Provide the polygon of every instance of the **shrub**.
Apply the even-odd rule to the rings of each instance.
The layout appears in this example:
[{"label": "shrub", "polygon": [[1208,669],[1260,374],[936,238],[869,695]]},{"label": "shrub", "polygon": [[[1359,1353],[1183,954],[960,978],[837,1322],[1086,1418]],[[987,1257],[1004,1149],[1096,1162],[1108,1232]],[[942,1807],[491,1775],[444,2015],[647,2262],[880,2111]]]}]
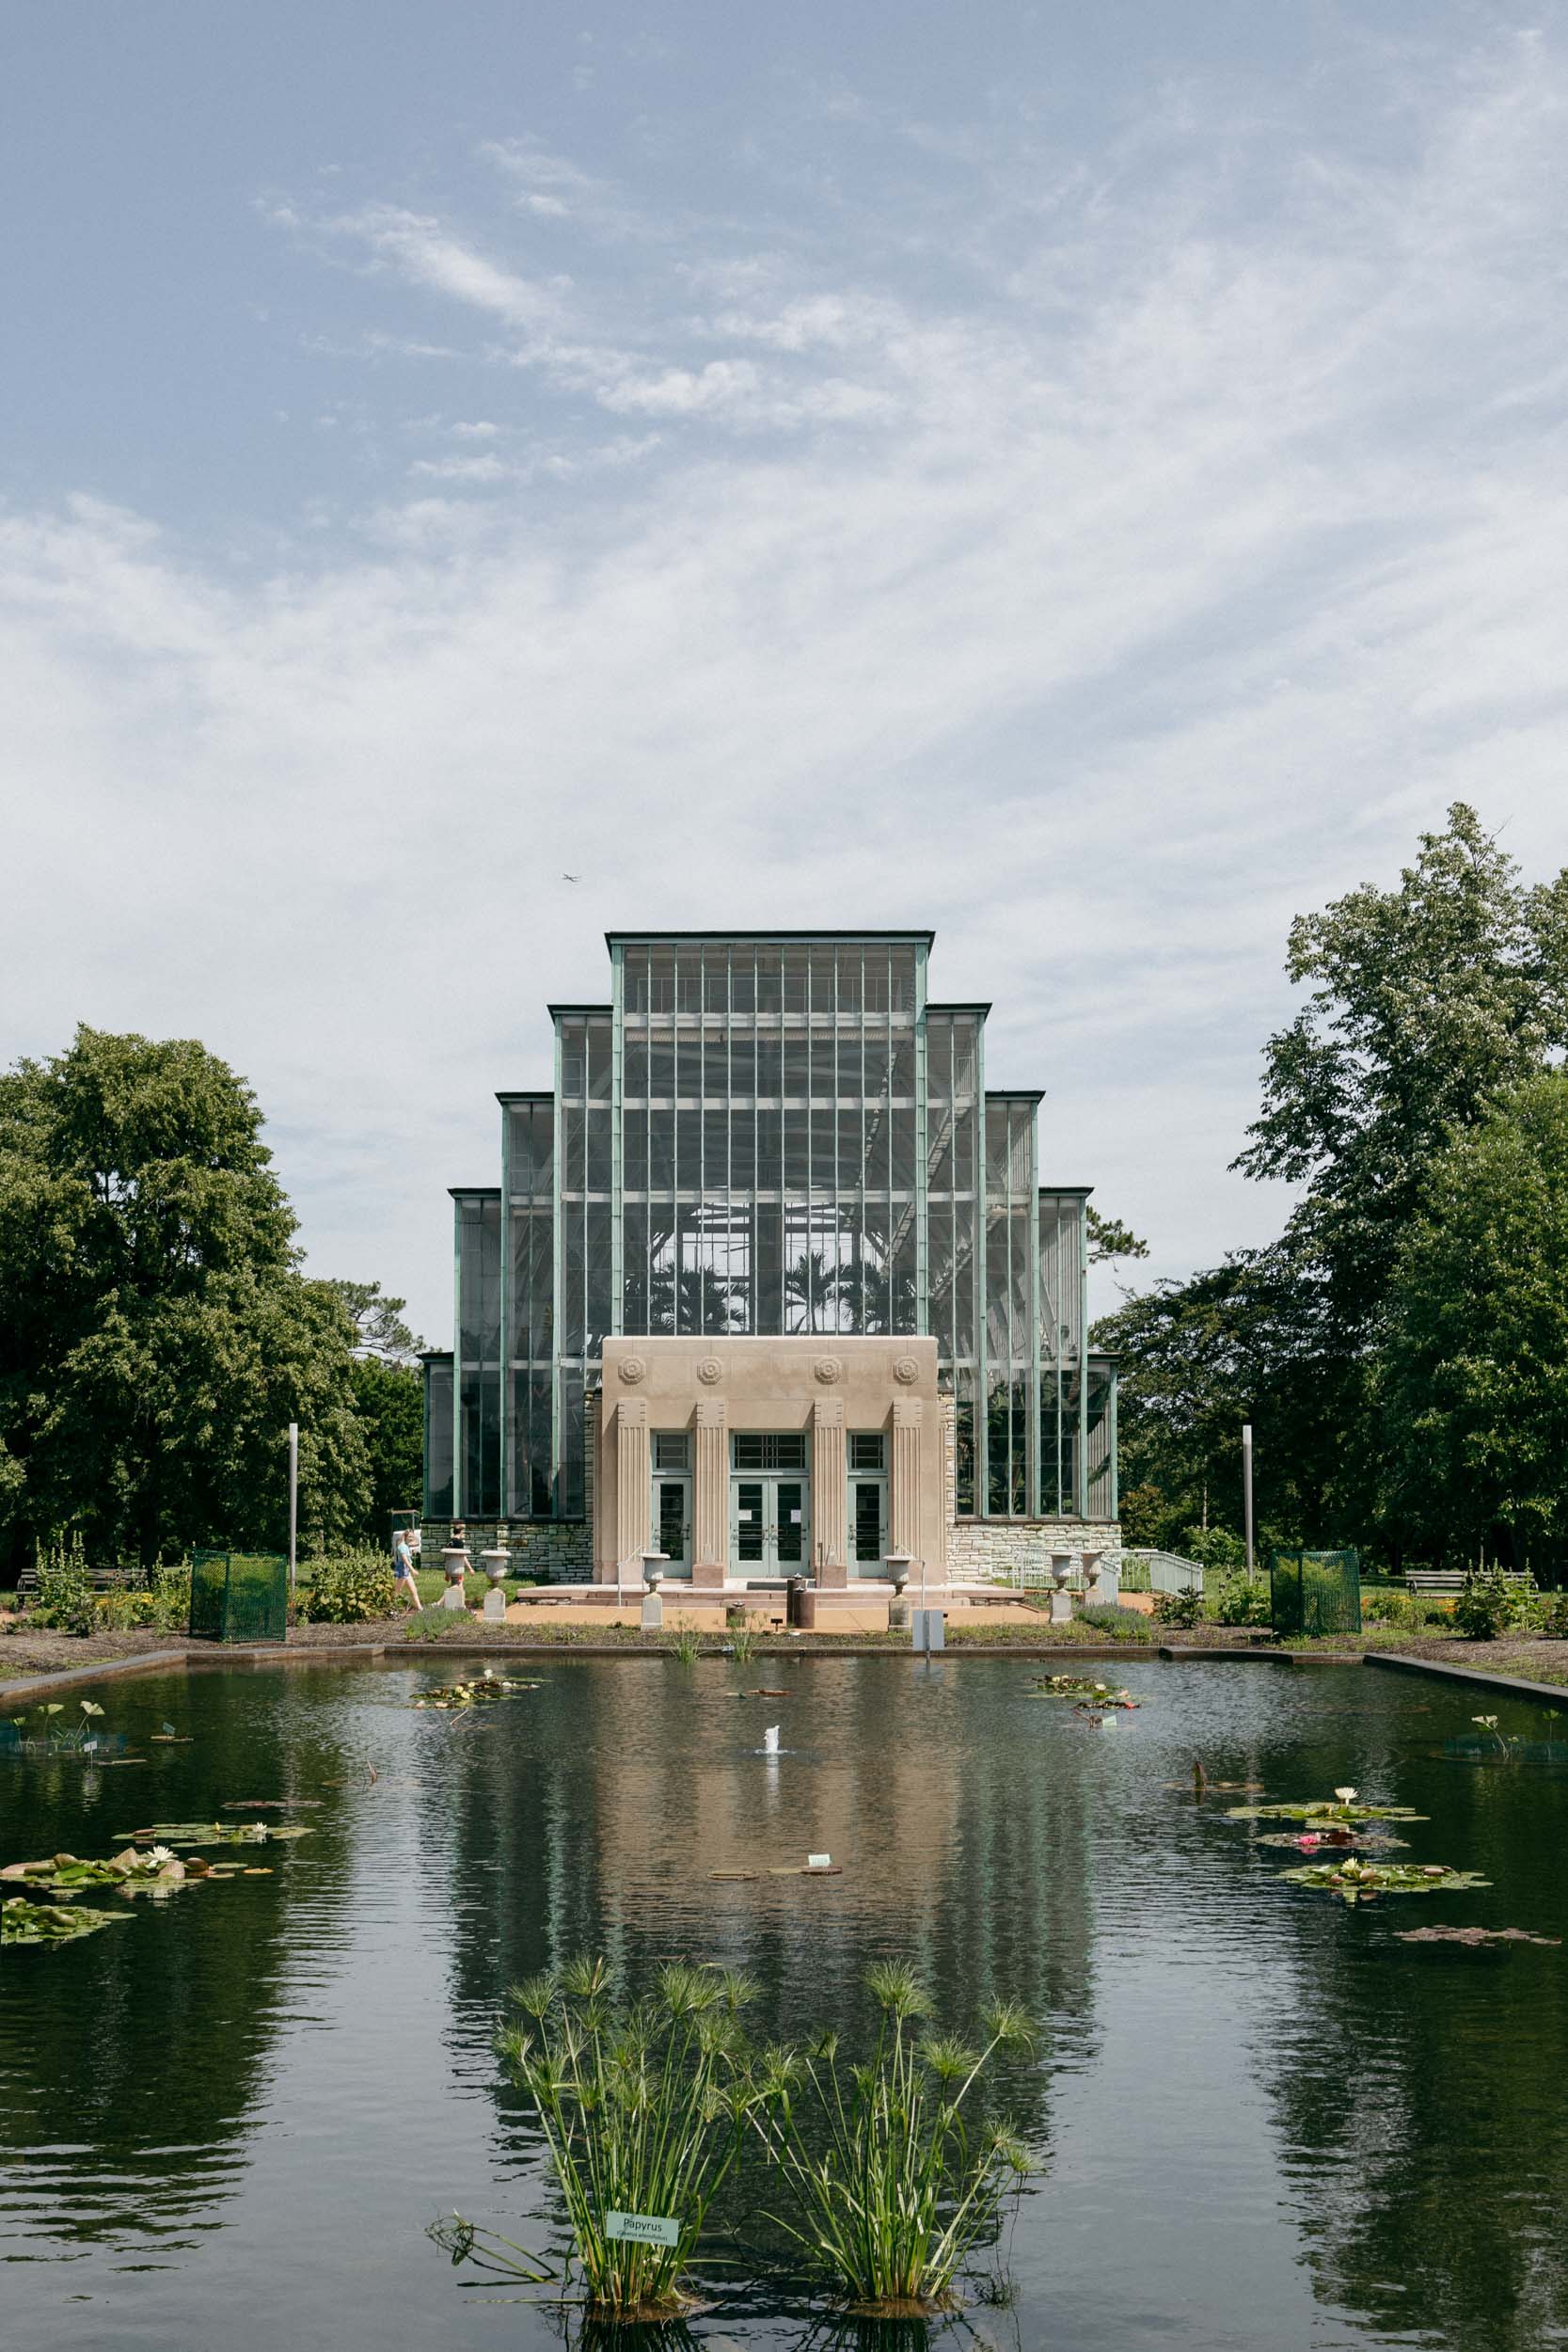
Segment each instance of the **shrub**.
[{"label": "shrub", "polygon": [[381,1552],[368,1549],[316,1559],[304,1564],[304,1577],[309,1579],[308,1588],[302,1591],[298,1608],[301,1618],[317,1622],[349,1624],[379,1621],[393,1615],[396,1597],[391,1565]]},{"label": "shrub", "polygon": [[1141,1612],[1116,1604],[1088,1603],[1079,1612],[1078,1622],[1106,1633],[1116,1639],[1148,1643],[1153,1639],[1152,1621]]},{"label": "shrub", "polygon": [[96,1622],[93,1589],[79,1536],[69,1549],[62,1541],[40,1553],[38,1564],[38,1597],[28,1613],[31,1624],[81,1636],[93,1632]]},{"label": "shrub", "polygon": [[1494,1640],[1515,1621],[1525,1605],[1525,1599],[1498,1570],[1469,1574],[1453,1606],[1453,1621],[1463,1635],[1471,1640]]},{"label": "shrub", "polygon": [[1195,1588],[1156,1596],[1154,1609],[1155,1621],[1163,1625],[1185,1629],[1195,1628],[1201,1622],[1203,1612],[1202,1595]]},{"label": "shrub", "polygon": [[1256,1574],[1249,1577],[1243,1569],[1239,1573],[1228,1573],[1220,1578],[1214,1613],[1219,1624],[1235,1627],[1268,1626],[1272,1621],[1272,1606],[1269,1581]]},{"label": "shrub", "polygon": [[1548,1597],[1543,1596],[1537,1604],[1540,1616],[1538,1630],[1544,1638],[1568,1641],[1568,1592],[1560,1592]]},{"label": "shrub", "polygon": [[169,1631],[188,1629],[190,1613],[192,1574],[191,1561],[187,1558],[178,1563],[158,1563],[151,1571],[149,1587],[152,1603],[150,1622],[158,1630]]},{"label": "shrub", "polygon": [[[983,2013],[985,2043],[976,2051],[950,2036],[919,2030],[929,2007],[922,1988],[908,1966],[895,1963],[871,1969],[866,1980],[882,2017],[870,2063],[840,2070],[836,2036],[825,2036],[809,2056],[772,2052],[760,2069],[753,2124],[796,2208],[796,2219],[774,2216],[855,2305],[898,2309],[946,2303],[954,2278],[974,2245],[990,2241],[1005,2197],[1021,2186],[1029,2168],[1027,2153],[1007,2126],[965,2111],[970,2091],[1000,2048],[1032,2049],[1036,2029],[1017,2007],[997,2001]],[[808,2129],[797,2112],[798,2102],[811,2111]]]},{"label": "shrub", "polygon": [[1244,1570],[1246,1553],[1243,1542],[1230,1531],[1221,1527],[1205,1528],[1196,1525],[1186,1528],[1180,1548],[1183,1556],[1212,1571]]},{"label": "shrub", "polygon": [[154,1597],[150,1590],[121,1587],[109,1590],[96,1597],[95,1614],[97,1628],[106,1630],[124,1630],[151,1623],[154,1612]]}]

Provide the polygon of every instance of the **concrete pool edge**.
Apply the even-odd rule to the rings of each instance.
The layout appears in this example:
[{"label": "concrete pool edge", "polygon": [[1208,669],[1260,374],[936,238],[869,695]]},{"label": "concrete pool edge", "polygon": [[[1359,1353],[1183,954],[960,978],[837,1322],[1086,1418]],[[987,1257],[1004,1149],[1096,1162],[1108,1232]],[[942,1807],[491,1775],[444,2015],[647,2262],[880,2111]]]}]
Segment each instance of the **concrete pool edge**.
[{"label": "concrete pool edge", "polygon": [[1537,1700],[1549,1700],[1568,1708],[1568,1685],[1547,1684],[1476,1667],[1456,1665],[1387,1652],[1366,1652],[1362,1662],[1398,1671],[1423,1674],[1481,1688],[1489,1688]]},{"label": "concrete pool edge", "polygon": [[[0,1713],[10,1698],[32,1701],[66,1689],[152,1672],[198,1672],[395,1662],[436,1664],[443,1659],[470,1661],[524,1659],[534,1664],[546,1660],[671,1659],[669,1646],[638,1644],[445,1641],[431,1645],[398,1642],[229,1646],[141,1653],[0,1683]],[[1211,1662],[1251,1660],[1276,1664],[1302,1662],[1291,1653],[1263,1648],[1177,1647],[1166,1645],[1011,1644],[954,1645],[934,1655],[943,1660],[1009,1660],[1055,1665],[1145,1661]],[[882,1643],[825,1647],[772,1642],[758,1645],[753,1657],[790,1661],[875,1658],[928,1661],[928,1654]],[[1320,1662],[1356,1664],[1356,1657],[1335,1657]],[[702,1661],[722,1660],[722,1650],[702,1651]]]},{"label": "concrete pool edge", "polygon": [[[535,1664],[544,1660],[671,1659],[667,1646],[580,1643],[452,1642],[427,1645],[395,1642],[169,1650],[136,1654],[0,1682],[0,1714],[11,1699],[33,1701],[75,1687],[153,1673],[401,1662],[437,1664],[443,1660],[526,1659]],[[1239,1661],[1281,1665],[1370,1665],[1420,1674],[1568,1706],[1568,1685],[1552,1685],[1477,1668],[1370,1649],[1362,1653],[1294,1652],[1271,1648],[1137,1645],[953,1645],[935,1655],[943,1660],[1005,1660],[1058,1664],[1158,1660],[1162,1662],[1227,1663]],[[774,1643],[759,1646],[753,1656],[794,1661],[858,1658],[928,1660],[927,1654],[881,1644],[826,1648]],[[721,1650],[701,1652],[706,1661],[723,1658]]]}]

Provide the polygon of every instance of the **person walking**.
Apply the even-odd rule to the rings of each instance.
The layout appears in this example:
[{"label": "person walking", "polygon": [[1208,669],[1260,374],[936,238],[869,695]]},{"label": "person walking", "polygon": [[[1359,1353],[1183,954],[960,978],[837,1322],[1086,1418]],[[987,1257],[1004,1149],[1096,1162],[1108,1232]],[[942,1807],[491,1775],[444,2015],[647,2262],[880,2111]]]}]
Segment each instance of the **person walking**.
[{"label": "person walking", "polygon": [[408,1530],[400,1528],[395,1533],[393,1549],[394,1579],[398,1596],[418,1613],[422,1607],[416,1581],[414,1553]]}]

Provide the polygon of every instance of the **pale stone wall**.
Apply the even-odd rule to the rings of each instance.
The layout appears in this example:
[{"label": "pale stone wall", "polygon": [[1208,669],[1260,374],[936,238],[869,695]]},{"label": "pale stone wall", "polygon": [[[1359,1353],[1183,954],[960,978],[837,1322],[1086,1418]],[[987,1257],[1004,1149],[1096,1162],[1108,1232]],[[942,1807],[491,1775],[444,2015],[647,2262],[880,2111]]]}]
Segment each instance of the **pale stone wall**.
[{"label": "pale stone wall", "polygon": [[656,1431],[693,1432],[693,1586],[722,1584],[728,1575],[730,1433],[738,1431],[805,1434],[813,1469],[811,1574],[829,1587],[848,1582],[843,1484],[845,1433],[876,1430],[887,1433],[892,1548],[905,1549],[936,1579],[945,1575],[947,1525],[945,1401],[939,1392],[936,1341],[929,1338],[803,1334],[787,1336],[618,1337],[605,1341],[602,1392],[594,1400],[596,1446],[594,1553],[595,1580],[615,1583],[618,1559],[626,1570],[641,1566],[629,1549],[649,1515],[646,1440]]},{"label": "pale stone wall", "polygon": [[949,1581],[1008,1576],[1020,1569],[1050,1571],[1052,1552],[1118,1549],[1121,1544],[1119,1522],[1087,1522],[1074,1519],[1025,1520],[969,1520],[957,1521],[947,1532]]}]

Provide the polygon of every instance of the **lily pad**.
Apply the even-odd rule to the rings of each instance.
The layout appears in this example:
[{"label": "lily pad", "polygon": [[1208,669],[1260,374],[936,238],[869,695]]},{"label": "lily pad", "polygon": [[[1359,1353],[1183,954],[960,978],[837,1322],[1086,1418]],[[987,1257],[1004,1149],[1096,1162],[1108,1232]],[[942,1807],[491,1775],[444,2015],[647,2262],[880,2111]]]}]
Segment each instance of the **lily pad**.
[{"label": "lily pad", "polygon": [[23,1883],[31,1888],[68,1897],[92,1887],[109,1887],[123,1893],[170,1891],[186,1878],[186,1868],[166,1847],[144,1850],[129,1847],[119,1855],[106,1859],[84,1860],[64,1851],[45,1861],[12,1864],[0,1870],[0,1880]]},{"label": "lily pad", "polygon": [[57,1945],[79,1939],[111,1924],[124,1923],[131,1915],[123,1912],[103,1912],[78,1906],[60,1904],[36,1904],[20,1896],[0,1901],[0,1946]]},{"label": "lily pad", "polygon": [[1336,1803],[1329,1800],[1293,1803],[1281,1803],[1253,1807],[1228,1808],[1227,1818],[1237,1820],[1287,1820],[1328,1825],[1380,1820],[1409,1822],[1428,1819],[1408,1807]]},{"label": "lily pad", "polygon": [[1557,1948],[1560,1947],[1562,1939],[1538,1935],[1516,1928],[1494,1929],[1468,1927],[1436,1926],[1399,1931],[1396,1939],[1405,1943],[1448,1944],[1468,1947],[1502,1946],[1526,1944]]},{"label": "lily pad", "polygon": [[1445,1865],[1418,1866],[1406,1863],[1360,1862],[1353,1855],[1341,1861],[1317,1863],[1283,1873],[1285,1881],[1333,1893],[1351,1902],[1369,1900],[1384,1894],[1411,1895],[1466,1891],[1491,1883],[1475,1872],[1457,1871]]},{"label": "lily pad", "polygon": [[1403,1849],[1409,1842],[1390,1834],[1375,1831],[1338,1831],[1332,1834],[1321,1834],[1307,1830],[1262,1834],[1255,1842],[1265,1846],[1292,1849],[1311,1853],[1325,1848],[1330,1851]]},{"label": "lily pad", "polygon": [[1125,1690],[1087,1676],[1060,1674],[1038,1677],[1030,1687],[1032,1694],[1053,1698],[1071,1699],[1102,1710],[1110,1708],[1132,1709],[1146,1703]]},{"label": "lily pad", "polygon": [[483,1675],[416,1695],[408,1704],[415,1709],[436,1708],[447,1711],[461,1711],[478,1705],[492,1703],[507,1696],[543,1687],[539,1682],[503,1677],[487,1668]]},{"label": "lily pad", "polygon": [[140,1844],[150,1840],[174,1848],[184,1847],[244,1846],[294,1840],[312,1834],[306,1826],[247,1822],[215,1822],[207,1823],[158,1824],[134,1832],[115,1834]]},{"label": "lily pad", "polygon": [[232,1800],[224,1802],[223,1810],[250,1811],[277,1811],[319,1808],[323,1801],[318,1799],[294,1797],[260,1800]]}]

